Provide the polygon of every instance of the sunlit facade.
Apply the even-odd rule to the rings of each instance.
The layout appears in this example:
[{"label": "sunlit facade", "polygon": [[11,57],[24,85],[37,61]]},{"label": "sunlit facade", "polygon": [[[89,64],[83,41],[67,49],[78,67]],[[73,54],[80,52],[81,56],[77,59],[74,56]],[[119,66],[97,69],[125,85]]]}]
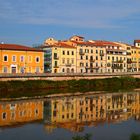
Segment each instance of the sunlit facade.
[{"label": "sunlit facade", "polygon": [[44,52],[40,50],[33,48],[19,45],[11,44],[0,44],[0,73],[43,73],[44,71]]}]

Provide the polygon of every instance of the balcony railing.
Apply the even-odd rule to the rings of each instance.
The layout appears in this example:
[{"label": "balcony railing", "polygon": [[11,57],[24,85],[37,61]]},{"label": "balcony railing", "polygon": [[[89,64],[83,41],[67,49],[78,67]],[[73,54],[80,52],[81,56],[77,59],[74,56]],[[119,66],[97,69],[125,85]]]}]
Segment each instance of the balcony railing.
[{"label": "balcony railing", "polygon": [[131,55],[131,52],[127,52],[127,55]]},{"label": "balcony railing", "polygon": [[71,67],[71,64],[66,64],[66,67]]},{"label": "balcony railing", "polygon": [[130,64],[132,63],[132,60],[127,60],[127,63]]},{"label": "balcony railing", "polygon": [[113,66],[112,69],[123,69],[123,67],[121,66]]},{"label": "balcony railing", "polygon": [[137,61],[132,61],[132,63],[137,63]]},{"label": "balcony railing", "polygon": [[80,55],[84,55],[86,53],[82,51],[79,52]]},{"label": "balcony railing", "polygon": [[90,62],[95,62],[95,59],[90,59]]},{"label": "balcony railing", "polygon": [[53,58],[58,60],[60,58],[57,56],[53,56],[55,57]]},{"label": "balcony railing", "polygon": [[99,69],[99,66],[87,66],[84,68],[89,69]]},{"label": "balcony railing", "polygon": [[59,66],[58,65],[54,65],[54,68],[59,68]]},{"label": "balcony railing", "polygon": [[116,61],[112,61],[112,63],[123,63],[123,60],[118,60]]},{"label": "balcony railing", "polygon": [[100,52],[100,56],[105,56],[103,55],[105,54]]}]

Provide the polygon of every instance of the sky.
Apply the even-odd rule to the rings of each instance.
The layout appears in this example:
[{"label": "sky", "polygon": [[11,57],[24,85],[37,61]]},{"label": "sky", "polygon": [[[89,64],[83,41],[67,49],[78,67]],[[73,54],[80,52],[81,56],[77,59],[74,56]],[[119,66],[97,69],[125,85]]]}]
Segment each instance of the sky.
[{"label": "sky", "polygon": [[19,44],[31,46],[35,44],[42,44],[46,38],[52,37],[58,40],[65,40],[69,38],[74,35],[79,35],[85,37],[86,40],[98,40],[119,41],[127,43],[133,44],[134,39],[140,39],[140,0],[0,0],[0,42],[15,44]]}]

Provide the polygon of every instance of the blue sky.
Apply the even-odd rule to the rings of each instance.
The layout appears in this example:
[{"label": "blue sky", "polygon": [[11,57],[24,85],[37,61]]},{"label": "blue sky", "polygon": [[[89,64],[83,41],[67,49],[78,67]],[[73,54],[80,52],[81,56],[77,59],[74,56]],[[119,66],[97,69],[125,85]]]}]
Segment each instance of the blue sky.
[{"label": "blue sky", "polygon": [[62,39],[67,39],[74,34],[84,36],[88,40],[90,39],[101,40],[120,41],[132,44],[134,39],[140,39],[140,0],[0,0],[0,41],[4,41],[6,43],[14,43],[27,45],[32,46],[32,44],[39,44],[43,43],[45,39],[49,37],[53,37],[59,40]]}]

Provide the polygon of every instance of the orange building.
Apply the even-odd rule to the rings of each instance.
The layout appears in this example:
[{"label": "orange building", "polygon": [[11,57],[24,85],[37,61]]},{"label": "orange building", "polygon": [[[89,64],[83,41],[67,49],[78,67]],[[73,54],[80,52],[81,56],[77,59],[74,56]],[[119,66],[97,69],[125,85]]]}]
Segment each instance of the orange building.
[{"label": "orange building", "polygon": [[30,100],[26,101],[26,100],[24,101],[19,101],[5,102],[1,102],[0,105],[0,126],[13,125],[19,123],[23,123],[33,121],[39,120],[43,119],[43,109],[44,109],[43,105],[43,101],[39,100],[38,101],[36,100]]},{"label": "orange building", "polygon": [[0,44],[0,73],[43,73],[44,71],[44,52],[40,50],[33,48],[20,45],[12,44]]}]

